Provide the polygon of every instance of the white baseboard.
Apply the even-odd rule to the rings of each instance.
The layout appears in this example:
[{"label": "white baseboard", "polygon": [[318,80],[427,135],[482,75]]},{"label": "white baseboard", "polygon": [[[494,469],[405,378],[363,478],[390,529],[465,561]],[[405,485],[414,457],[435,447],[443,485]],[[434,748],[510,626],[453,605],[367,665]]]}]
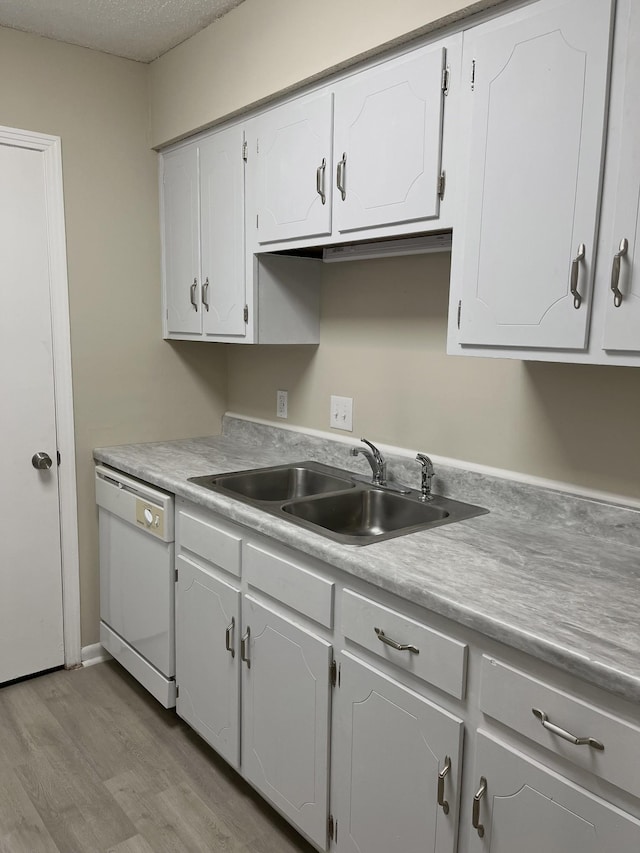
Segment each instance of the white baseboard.
[{"label": "white baseboard", "polygon": [[81,653],[82,663],[83,666],[89,666],[109,660],[113,657],[104,649],[100,643],[97,643],[82,647]]}]

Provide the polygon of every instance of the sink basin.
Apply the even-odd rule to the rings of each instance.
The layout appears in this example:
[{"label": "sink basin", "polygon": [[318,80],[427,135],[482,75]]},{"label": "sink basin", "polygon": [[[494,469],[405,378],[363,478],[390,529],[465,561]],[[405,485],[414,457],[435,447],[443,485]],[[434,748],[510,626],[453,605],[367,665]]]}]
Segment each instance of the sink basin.
[{"label": "sink basin", "polygon": [[425,502],[372,488],[327,497],[293,502],[282,507],[284,512],[334,535],[340,541],[357,540],[356,544],[367,544],[363,540],[370,542],[440,523],[449,518],[451,511],[433,501]]},{"label": "sink basin", "polygon": [[257,506],[266,512],[344,544],[364,545],[462,520],[486,513],[483,508],[434,495],[430,501],[422,502],[417,491],[408,490],[402,494],[364,482],[359,475],[311,461],[231,473],[193,477],[189,481],[206,488]]},{"label": "sink basin", "polygon": [[307,462],[297,464],[218,475],[190,478],[190,481],[214,490],[228,493],[256,502],[282,502],[330,492],[353,489],[355,485],[346,471],[344,478],[336,476],[333,469],[318,463]]}]

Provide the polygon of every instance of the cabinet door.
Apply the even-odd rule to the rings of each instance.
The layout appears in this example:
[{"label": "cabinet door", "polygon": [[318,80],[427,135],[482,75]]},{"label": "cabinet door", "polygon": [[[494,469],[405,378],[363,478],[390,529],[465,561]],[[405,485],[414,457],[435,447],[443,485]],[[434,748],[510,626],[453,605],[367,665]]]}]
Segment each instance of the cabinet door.
[{"label": "cabinet door", "polygon": [[257,173],[258,241],[263,243],[331,234],[331,157],[333,94],[324,92],[309,98],[297,99],[272,110],[257,120]]},{"label": "cabinet door", "polygon": [[182,556],[177,559],[178,575],[176,606],[176,680],[179,690],[176,705],[177,713],[188,723],[235,768],[239,768],[239,687],[240,591]]},{"label": "cabinet door", "polygon": [[[337,850],[352,853],[388,853],[393,850],[409,853],[453,853],[456,847],[461,769],[463,725],[461,721],[416,693],[345,653],[341,653],[340,685],[336,692],[334,711],[334,817],[338,819]],[[450,762],[450,768],[441,783],[443,806],[438,805],[439,775]]]},{"label": "cabinet door", "polygon": [[486,791],[480,800],[478,818],[485,831],[482,837],[473,829],[471,853],[541,853],[635,853],[640,847],[640,822],[607,802],[529,759],[514,749],[479,732],[478,739],[476,769],[478,777],[486,779]]},{"label": "cabinet door", "polygon": [[[616,285],[620,293],[615,301],[613,291],[608,298],[607,304],[603,348],[609,350],[640,351],[640,149],[638,145],[640,129],[640,9],[637,2],[630,2],[626,13],[627,50],[623,117],[622,121],[617,194],[613,233],[615,242],[611,247],[609,256],[601,260],[612,264],[611,283]],[[622,249],[619,260],[614,260],[615,255]],[[623,14],[623,8],[619,9],[617,14]],[[622,246],[623,239],[628,243]]]},{"label": "cabinet door", "polygon": [[443,73],[446,53],[442,47],[430,47],[396,61],[385,63],[383,67],[356,75],[355,81],[336,92],[334,147],[336,188],[334,199],[335,227],[341,232],[437,217],[439,212],[438,180],[439,182],[443,108]]},{"label": "cabinet door", "polygon": [[224,335],[243,336],[247,333],[244,318],[245,292],[244,224],[244,162],[242,154],[243,134],[241,127],[232,127],[212,135],[200,144],[199,158],[200,176],[202,305],[203,329],[206,335]]},{"label": "cabinet door", "polygon": [[162,204],[163,226],[163,262],[167,334],[200,334],[202,326],[200,306],[199,277],[199,224],[198,147],[194,144],[163,155],[162,166],[163,189]]},{"label": "cabinet door", "polygon": [[[605,126],[612,0],[543,0],[469,31],[464,34],[461,110],[471,119],[465,144],[469,147],[465,229],[455,239],[461,239],[464,258],[459,343],[550,348],[582,349],[586,346],[591,298]],[[572,273],[575,278],[577,296],[571,292]]]},{"label": "cabinet door", "polygon": [[242,762],[245,777],[311,839],[323,849],[327,846],[329,726],[331,647],[329,643],[274,613],[249,596],[245,596],[243,606],[244,627],[246,634],[242,682],[243,695]]}]

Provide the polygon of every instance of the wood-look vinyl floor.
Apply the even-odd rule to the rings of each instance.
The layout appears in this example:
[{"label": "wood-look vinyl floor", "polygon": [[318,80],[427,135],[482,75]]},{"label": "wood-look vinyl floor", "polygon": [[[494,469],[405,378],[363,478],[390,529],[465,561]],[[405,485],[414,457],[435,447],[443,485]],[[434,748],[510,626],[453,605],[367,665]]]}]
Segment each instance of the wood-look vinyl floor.
[{"label": "wood-look vinyl floor", "polygon": [[172,711],[166,711],[114,661],[68,672],[63,670],[0,688],[0,853],[197,853],[312,853],[313,849]]}]

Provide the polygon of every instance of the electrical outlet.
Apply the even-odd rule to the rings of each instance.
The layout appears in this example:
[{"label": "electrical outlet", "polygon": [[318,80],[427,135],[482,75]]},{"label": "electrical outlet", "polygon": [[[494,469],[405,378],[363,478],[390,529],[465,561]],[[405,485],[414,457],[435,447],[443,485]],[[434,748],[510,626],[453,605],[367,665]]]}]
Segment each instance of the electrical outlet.
[{"label": "electrical outlet", "polygon": [[352,412],[353,402],[352,398],[331,395],[330,402],[330,418],[329,425],[333,428],[353,432],[353,421]]},{"label": "electrical outlet", "polygon": [[288,392],[285,390],[277,390],[277,396],[276,413],[277,417],[285,419],[288,418]]}]

